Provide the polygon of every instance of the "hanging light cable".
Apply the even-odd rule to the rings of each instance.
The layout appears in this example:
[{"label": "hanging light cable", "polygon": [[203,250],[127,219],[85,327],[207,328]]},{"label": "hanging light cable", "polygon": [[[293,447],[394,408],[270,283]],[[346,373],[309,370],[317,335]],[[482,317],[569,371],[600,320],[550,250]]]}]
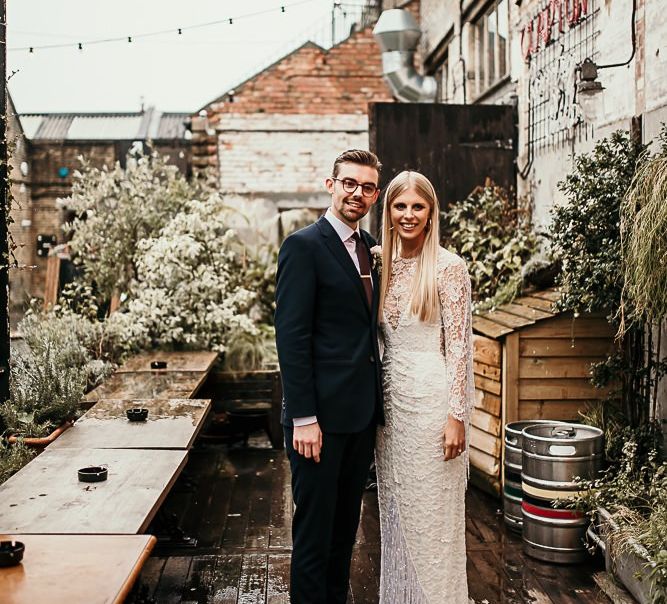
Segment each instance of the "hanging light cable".
[{"label": "hanging light cable", "polygon": [[314,2],[317,0],[298,0],[298,1],[273,8],[207,22],[200,23],[187,26],[176,27],[129,36],[127,35],[117,37],[89,40],[76,43],[64,43],[40,45],[34,45],[29,46],[8,48],[8,51],[24,51],[29,53],[33,53],[39,50],[45,50],[77,47],[81,51],[84,45],[88,46],[121,42],[126,42],[130,43],[136,40],[148,38],[168,34],[173,34],[176,30],[179,36],[186,30],[192,30],[219,25],[225,23],[232,25],[237,21],[256,17],[277,12],[285,13],[287,8],[295,7]]}]

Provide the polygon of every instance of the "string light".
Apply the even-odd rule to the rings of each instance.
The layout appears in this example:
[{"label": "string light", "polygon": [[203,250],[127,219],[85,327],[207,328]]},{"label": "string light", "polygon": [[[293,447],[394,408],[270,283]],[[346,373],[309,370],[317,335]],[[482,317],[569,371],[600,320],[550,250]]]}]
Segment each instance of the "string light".
[{"label": "string light", "polygon": [[[279,8],[273,8],[265,10],[247,14],[229,17],[218,20],[163,30],[150,32],[128,36],[90,40],[77,43],[77,48],[83,51],[83,44],[87,46],[121,42],[124,41],[131,43],[135,40],[173,33],[176,28],[178,35],[182,35],[185,30],[192,30],[227,23],[232,26],[235,21],[251,18],[275,12]],[[36,50],[41,50],[63,48],[71,48],[73,43],[60,43],[37,46],[37,45],[21,47],[8,48],[8,51],[26,51],[33,54]],[[299,1],[279,6],[280,13],[285,13],[287,7],[294,7],[314,2],[317,0],[297,0]]]}]

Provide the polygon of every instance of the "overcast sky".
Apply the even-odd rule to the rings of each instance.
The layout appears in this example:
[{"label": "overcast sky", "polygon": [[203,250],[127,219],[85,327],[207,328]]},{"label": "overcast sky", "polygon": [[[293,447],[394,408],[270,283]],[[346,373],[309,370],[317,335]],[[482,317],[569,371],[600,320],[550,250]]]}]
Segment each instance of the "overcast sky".
[{"label": "overcast sky", "polygon": [[[9,89],[19,113],[42,112],[138,111],[143,97],[144,103],[165,111],[194,111],[307,39],[323,35],[330,27],[333,0],[166,0],[8,0],[8,73],[16,71],[9,81]],[[171,33],[144,39],[87,46],[84,42],[104,38],[125,37],[168,29]],[[188,31],[186,27],[220,19],[225,23]],[[70,43],[71,47],[40,50],[39,45]],[[240,18],[266,9],[269,13],[252,17]],[[34,46],[34,53],[12,49]],[[76,49],[79,41],[83,41],[83,50]],[[231,26],[226,20],[238,16]]]}]

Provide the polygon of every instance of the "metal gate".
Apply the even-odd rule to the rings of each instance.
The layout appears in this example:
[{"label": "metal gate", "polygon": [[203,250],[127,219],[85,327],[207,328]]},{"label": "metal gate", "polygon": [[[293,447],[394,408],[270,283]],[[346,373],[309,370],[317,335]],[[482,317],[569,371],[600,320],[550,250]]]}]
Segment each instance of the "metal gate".
[{"label": "metal gate", "polygon": [[423,173],[434,183],[443,210],[452,202],[464,199],[477,185],[483,185],[487,178],[508,189],[516,190],[516,109],[509,105],[460,105],[413,103],[374,103],[369,105],[369,127],[370,149],[378,155],[383,165],[381,185],[385,186],[394,175],[405,169],[413,169]]}]

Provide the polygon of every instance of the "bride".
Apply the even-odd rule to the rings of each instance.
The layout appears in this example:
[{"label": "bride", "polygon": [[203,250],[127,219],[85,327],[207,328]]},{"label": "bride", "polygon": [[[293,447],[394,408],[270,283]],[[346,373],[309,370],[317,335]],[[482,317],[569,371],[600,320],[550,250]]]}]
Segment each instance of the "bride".
[{"label": "bride", "polygon": [[473,400],[472,348],[470,282],[464,260],[439,246],[439,204],[432,184],[420,173],[404,170],[388,184],[384,200],[382,266],[379,315],[385,348],[383,361],[386,425],[379,428],[376,450],[382,545],[380,604],[468,604],[465,539],[465,494],[468,461],[467,442],[469,415]]}]

